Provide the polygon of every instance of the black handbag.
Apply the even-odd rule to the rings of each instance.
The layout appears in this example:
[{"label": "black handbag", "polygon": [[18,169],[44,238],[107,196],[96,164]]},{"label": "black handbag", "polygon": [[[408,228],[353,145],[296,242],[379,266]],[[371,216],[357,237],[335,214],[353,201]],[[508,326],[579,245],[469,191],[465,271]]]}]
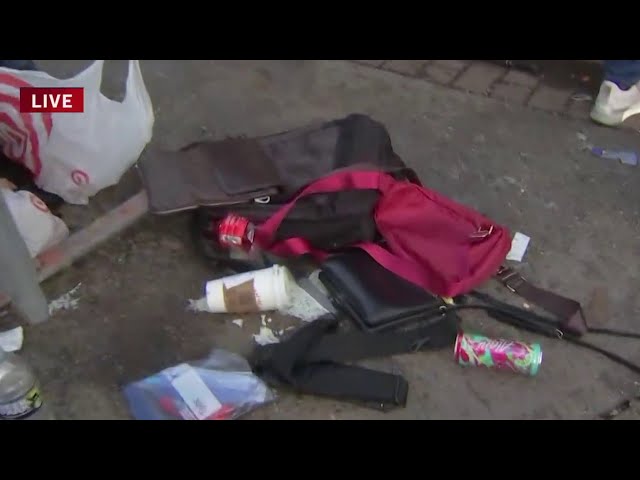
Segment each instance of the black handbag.
[{"label": "black handbag", "polygon": [[321,266],[320,280],[328,291],[336,309],[347,316],[361,329],[367,332],[378,332],[410,326],[414,324],[439,320],[439,313],[444,311],[446,304],[442,298],[433,295],[384,268],[363,251],[358,249],[354,249],[330,257]]}]

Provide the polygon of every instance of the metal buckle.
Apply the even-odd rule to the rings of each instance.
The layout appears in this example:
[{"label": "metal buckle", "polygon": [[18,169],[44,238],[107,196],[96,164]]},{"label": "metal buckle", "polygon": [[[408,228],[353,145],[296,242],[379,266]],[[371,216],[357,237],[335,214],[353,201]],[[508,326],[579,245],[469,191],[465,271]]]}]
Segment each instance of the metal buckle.
[{"label": "metal buckle", "polygon": [[[527,280],[521,275],[517,272],[513,272],[508,275],[502,279],[503,284],[513,293],[516,293],[516,288],[517,288],[523,283]],[[512,278],[513,278],[519,283],[513,287],[509,284],[508,280]]]},{"label": "metal buckle", "polygon": [[[507,267],[501,266],[497,274],[498,277],[505,287],[509,289],[512,293],[516,293],[516,288],[526,281],[525,277],[518,272]],[[509,282],[510,279],[514,279],[517,283],[514,288]],[[504,272],[508,272],[506,276]]]},{"label": "metal buckle", "polygon": [[482,239],[488,237],[493,231],[493,225],[490,225],[488,230],[483,230],[482,227],[476,232],[472,234],[471,233],[471,238],[478,239]]}]

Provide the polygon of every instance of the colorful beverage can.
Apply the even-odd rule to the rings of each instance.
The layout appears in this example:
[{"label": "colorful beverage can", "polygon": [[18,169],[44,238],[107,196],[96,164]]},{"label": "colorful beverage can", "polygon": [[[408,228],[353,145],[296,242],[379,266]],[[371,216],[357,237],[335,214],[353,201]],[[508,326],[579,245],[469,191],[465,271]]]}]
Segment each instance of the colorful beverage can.
[{"label": "colorful beverage can", "polygon": [[542,361],[542,353],[541,346],[537,343],[530,344],[522,342],[499,339],[491,339],[481,335],[460,332],[457,337],[454,349],[455,360],[461,366],[480,366],[500,370],[505,370],[530,376],[536,376]]},{"label": "colorful beverage can", "polygon": [[247,251],[251,248],[254,238],[254,226],[247,218],[230,214],[221,221],[218,226],[218,235],[219,243],[226,247],[239,247]]}]

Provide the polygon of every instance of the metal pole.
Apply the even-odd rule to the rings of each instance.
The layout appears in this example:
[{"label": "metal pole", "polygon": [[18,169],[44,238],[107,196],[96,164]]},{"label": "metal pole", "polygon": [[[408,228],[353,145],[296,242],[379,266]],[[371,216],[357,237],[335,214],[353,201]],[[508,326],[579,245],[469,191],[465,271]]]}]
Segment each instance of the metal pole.
[{"label": "metal pole", "polygon": [[35,324],[43,322],[49,318],[47,301],[39,284],[35,263],[30,254],[14,222],[3,195],[0,192],[0,291],[9,296],[18,313],[24,317],[29,323]]}]

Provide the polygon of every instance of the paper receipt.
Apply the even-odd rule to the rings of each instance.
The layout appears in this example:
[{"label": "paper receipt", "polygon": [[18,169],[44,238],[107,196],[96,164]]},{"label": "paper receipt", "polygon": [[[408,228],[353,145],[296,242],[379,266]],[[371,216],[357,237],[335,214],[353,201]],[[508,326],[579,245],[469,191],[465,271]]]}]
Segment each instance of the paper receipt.
[{"label": "paper receipt", "polygon": [[511,249],[507,255],[506,259],[514,261],[521,262],[526,252],[530,239],[531,238],[519,232],[516,232],[512,240],[512,244]]},{"label": "paper receipt", "polygon": [[221,408],[221,404],[194,369],[188,366],[184,371],[171,380],[171,383],[185,403],[193,413],[198,420],[207,419]]}]

